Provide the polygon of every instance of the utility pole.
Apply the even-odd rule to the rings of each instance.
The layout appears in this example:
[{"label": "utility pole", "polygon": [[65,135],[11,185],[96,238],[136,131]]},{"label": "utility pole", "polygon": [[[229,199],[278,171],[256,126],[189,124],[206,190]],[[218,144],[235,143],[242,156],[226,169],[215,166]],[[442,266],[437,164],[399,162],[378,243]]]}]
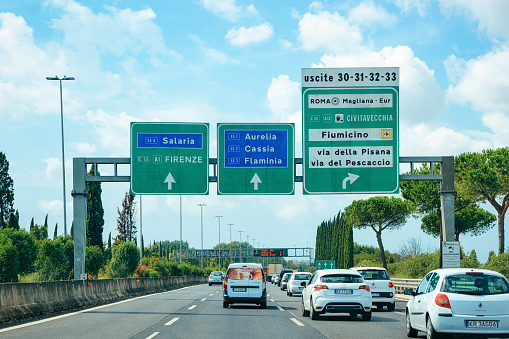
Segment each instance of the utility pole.
[{"label": "utility pole", "polygon": [[221,248],[220,231],[220,221],[223,216],[215,216],[218,218],[219,226],[219,257],[218,262],[219,266],[219,270],[221,270]]}]

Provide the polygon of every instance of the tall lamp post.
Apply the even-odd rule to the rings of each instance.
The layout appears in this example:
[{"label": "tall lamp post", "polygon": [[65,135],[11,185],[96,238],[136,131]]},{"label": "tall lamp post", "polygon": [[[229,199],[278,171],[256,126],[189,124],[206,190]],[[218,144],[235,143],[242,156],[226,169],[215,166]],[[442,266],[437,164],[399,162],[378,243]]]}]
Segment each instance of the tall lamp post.
[{"label": "tall lamp post", "polygon": [[241,239],[241,235],[243,231],[238,231],[240,235],[239,243],[240,249],[240,263],[242,263],[242,252],[241,241],[242,243]]},{"label": "tall lamp post", "polygon": [[63,114],[63,110],[62,87],[62,80],[75,80],[75,77],[68,77],[64,75],[63,79],[57,76],[53,77],[46,77],[47,80],[58,80],[60,84],[60,88],[61,118],[61,138],[62,144],[61,142],[62,154],[62,162],[63,184],[63,201],[64,223],[64,236],[68,235],[67,234],[66,211],[66,196],[65,191],[66,193],[65,180],[65,166],[64,143],[64,135]]},{"label": "tall lamp post", "polygon": [[228,224],[230,228],[230,247],[229,245],[230,251],[229,250],[230,254],[230,265],[232,262],[232,248],[231,250],[232,242],[232,238],[231,227],[235,224]]},{"label": "tall lamp post", "polygon": [[199,204],[196,206],[199,206],[201,211],[201,250],[200,254],[201,260],[201,267],[203,270],[203,206],[206,206],[206,204]]},{"label": "tall lamp post", "polygon": [[218,223],[219,235],[219,260],[218,258],[219,266],[219,270],[221,270],[221,248],[220,231],[220,221],[223,216],[216,216],[218,219],[219,225]]},{"label": "tall lamp post", "polygon": [[249,244],[249,240],[250,236],[248,235],[246,235],[247,240],[246,253],[246,261],[249,262],[249,250],[248,248]]}]

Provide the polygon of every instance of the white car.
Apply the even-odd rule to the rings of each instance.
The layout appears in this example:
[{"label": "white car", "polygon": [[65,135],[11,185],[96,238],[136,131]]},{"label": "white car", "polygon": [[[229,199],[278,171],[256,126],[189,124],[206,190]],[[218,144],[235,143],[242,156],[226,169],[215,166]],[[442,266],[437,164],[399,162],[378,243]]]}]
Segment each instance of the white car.
[{"label": "white car", "polygon": [[394,311],[395,307],[395,288],[393,283],[390,279],[389,275],[386,269],[378,267],[356,267],[355,269],[362,275],[365,281],[369,285],[371,292],[373,305],[380,309],[385,306],[387,306],[388,311]]},{"label": "white car", "polygon": [[[362,319],[366,321],[371,319],[372,302],[372,298],[369,286],[364,281],[362,277],[356,270],[348,269],[327,269],[316,271],[312,276],[302,293],[301,311],[303,316],[307,316],[311,315],[311,319],[315,320],[319,319],[319,316],[326,313],[349,313],[351,316],[362,315]],[[307,282],[300,283],[305,286]]]},{"label": "white car", "polygon": [[210,287],[213,284],[222,284],[224,279],[224,273],[220,271],[214,271],[209,274],[208,283]]},{"label": "white car", "polygon": [[267,304],[266,295],[266,278],[261,264],[255,263],[235,263],[229,265],[223,285],[223,308],[228,308],[230,304],[239,303],[259,304],[262,309],[265,309]]},{"label": "white car", "polygon": [[312,274],[308,272],[297,272],[293,273],[289,280],[287,284],[287,294],[288,296],[292,296],[296,294],[302,294],[304,287],[305,286],[301,286],[302,281],[303,282],[307,282],[311,278]]},{"label": "white car", "polygon": [[411,295],[406,307],[406,331],[408,337],[416,337],[419,331],[427,332],[427,338],[436,338],[444,334],[464,334],[497,337],[501,335],[505,336],[509,335],[509,282],[504,276],[494,271],[479,269],[456,268],[458,269],[439,269],[429,272],[421,282],[415,291],[408,289],[404,292]]}]

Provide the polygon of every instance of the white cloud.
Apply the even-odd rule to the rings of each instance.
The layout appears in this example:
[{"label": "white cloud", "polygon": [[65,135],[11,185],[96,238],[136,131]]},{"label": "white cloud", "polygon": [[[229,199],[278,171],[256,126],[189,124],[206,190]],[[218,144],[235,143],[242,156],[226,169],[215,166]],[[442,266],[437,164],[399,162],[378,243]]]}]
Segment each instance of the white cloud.
[{"label": "white cloud", "polygon": [[50,157],[43,160],[46,164],[46,168],[45,172],[46,174],[46,178],[49,179],[55,176],[58,171],[61,171],[62,165],[62,164],[59,158]]},{"label": "white cloud", "polygon": [[349,11],[348,18],[348,22],[361,26],[365,26],[373,28],[382,27],[390,27],[396,23],[397,19],[396,15],[387,12],[387,10],[381,6],[376,6],[372,1],[368,1],[359,4],[359,5]]},{"label": "white cloud", "polygon": [[482,119],[485,126],[489,127],[493,132],[493,143],[495,148],[503,147],[507,147],[509,144],[509,116],[505,115],[501,113],[496,112],[494,113],[489,113],[484,115]]},{"label": "white cloud", "polygon": [[274,30],[270,23],[263,23],[259,25],[246,28],[247,27],[233,28],[226,33],[225,39],[229,41],[233,46],[238,46],[242,47],[250,44],[254,44],[262,42],[268,40],[272,37]]},{"label": "white cloud", "polygon": [[89,156],[93,154],[96,150],[96,146],[87,142],[82,142],[80,143],[76,143],[73,145],[76,150],[77,153],[84,156]]},{"label": "white cloud", "polygon": [[346,19],[337,13],[332,13],[326,11],[316,14],[306,13],[299,22],[299,34],[298,38],[301,44],[301,48],[308,51],[317,50],[322,50],[328,52],[333,52],[339,54],[346,54],[359,49],[363,41],[363,37],[358,27],[349,23]]},{"label": "white cloud", "polygon": [[237,60],[230,57],[224,53],[218,50],[209,48],[202,47],[205,56],[209,62],[224,64],[238,64],[241,63]]},{"label": "white cloud", "polygon": [[449,102],[460,104],[470,104],[473,109],[484,113],[495,112],[499,112],[509,116],[509,81],[509,46],[503,46],[501,49],[490,52],[475,59],[466,61],[450,56],[447,60],[445,64],[448,74],[451,79],[458,79],[458,82],[449,86],[446,97]]},{"label": "white cloud", "polygon": [[87,122],[93,126],[94,126],[94,132],[99,138],[99,142],[101,146],[100,153],[105,154],[107,152],[117,155],[123,155],[125,156],[130,154],[130,134],[125,132],[130,130],[130,122],[139,121],[139,119],[128,115],[124,112],[116,115],[111,115],[99,109],[95,112],[90,111],[86,113]]},{"label": "white cloud", "polygon": [[417,10],[420,16],[424,16],[426,13],[427,8],[430,4],[430,0],[390,0],[405,13],[407,13],[413,10]]},{"label": "white cloud", "polygon": [[502,38],[505,40],[509,40],[509,20],[507,20],[507,15],[509,12],[509,1],[505,0],[475,1],[469,0],[439,0],[444,12],[457,14],[458,10],[463,12],[479,23],[479,29],[486,32],[489,37],[493,39]]},{"label": "white cloud", "polygon": [[63,208],[62,210],[63,202],[60,200],[55,200],[51,201],[43,200],[39,200],[38,205],[39,209],[47,214],[58,215],[64,214],[63,213]]},{"label": "white cloud", "polygon": [[258,16],[259,14],[255,7],[251,4],[247,6],[245,10],[242,9],[242,7],[237,5],[235,0],[200,0],[201,3],[207,11],[211,12],[219,18],[225,20],[232,22],[237,22],[240,18],[248,16]]}]

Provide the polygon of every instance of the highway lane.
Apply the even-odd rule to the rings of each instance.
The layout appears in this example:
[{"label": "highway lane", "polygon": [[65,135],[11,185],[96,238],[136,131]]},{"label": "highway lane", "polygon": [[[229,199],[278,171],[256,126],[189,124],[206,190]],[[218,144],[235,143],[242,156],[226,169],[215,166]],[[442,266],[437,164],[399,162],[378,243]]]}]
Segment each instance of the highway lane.
[{"label": "highway lane", "polygon": [[363,322],[360,317],[353,319],[345,315],[327,315],[316,321],[300,316],[300,297],[289,297],[275,286],[267,282],[269,298],[267,309],[263,310],[255,305],[232,305],[227,310],[222,307],[221,286],[200,285],[132,299],[22,325],[0,330],[0,338],[40,338],[44,339],[63,338],[134,338],[138,339],[155,338],[197,338],[201,337],[228,338],[248,337],[253,338],[263,338],[280,336],[298,338],[405,338],[404,302],[398,302],[396,312],[374,312],[371,322]]}]

